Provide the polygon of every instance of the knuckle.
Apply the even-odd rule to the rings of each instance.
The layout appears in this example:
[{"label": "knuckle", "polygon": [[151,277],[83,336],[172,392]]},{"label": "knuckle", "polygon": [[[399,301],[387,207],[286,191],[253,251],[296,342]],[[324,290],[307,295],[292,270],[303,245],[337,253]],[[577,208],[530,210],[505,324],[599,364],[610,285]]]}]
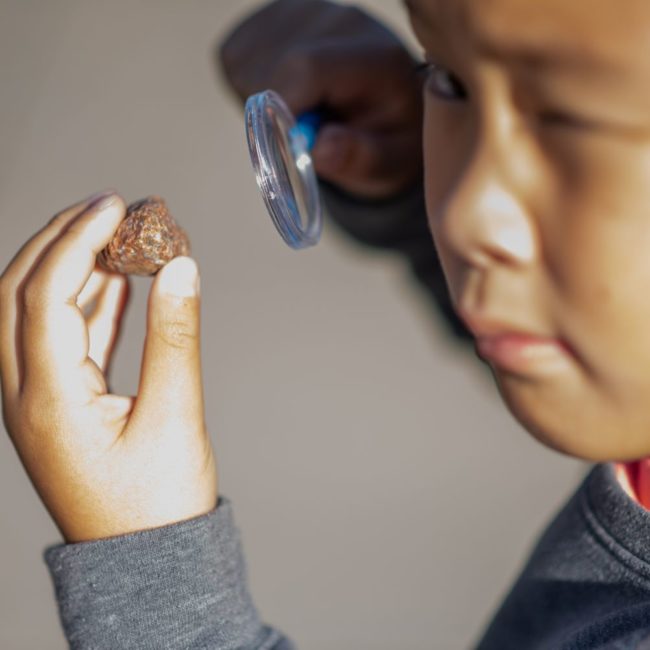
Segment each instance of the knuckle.
[{"label": "knuckle", "polygon": [[188,319],[180,318],[174,318],[170,319],[163,319],[157,325],[157,333],[161,340],[168,346],[172,348],[183,350],[194,347],[198,339],[198,329],[196,325]]}]

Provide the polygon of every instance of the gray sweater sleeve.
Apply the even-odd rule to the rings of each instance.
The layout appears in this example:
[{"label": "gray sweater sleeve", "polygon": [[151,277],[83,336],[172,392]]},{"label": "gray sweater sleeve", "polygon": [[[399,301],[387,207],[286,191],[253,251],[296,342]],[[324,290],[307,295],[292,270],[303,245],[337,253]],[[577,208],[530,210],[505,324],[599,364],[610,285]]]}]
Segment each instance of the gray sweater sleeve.
[{"label": "gray sweater sleeve", "polygon": [[234,522],[230,501],[222,497],[214,510],[202,516],[167,526],[94,541],[51,546],[45,549],[44,558],[53,580],[62,626],[71,648],[77,650],[293,650],[294,646],[286,637],[261,622],[248,589],[245,564],[239,534]]}]

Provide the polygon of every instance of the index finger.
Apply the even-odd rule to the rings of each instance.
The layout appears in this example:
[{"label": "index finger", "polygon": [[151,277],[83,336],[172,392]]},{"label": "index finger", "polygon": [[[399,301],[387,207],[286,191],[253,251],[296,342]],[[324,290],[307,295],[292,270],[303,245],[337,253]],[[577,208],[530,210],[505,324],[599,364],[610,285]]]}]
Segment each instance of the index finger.
[{"label": "index finger", "polygon": [[5,269],[0,278],[0,338],[0,374],[2,381],[3,395],[5,399],[17,393],[22,380],[22,356],[18,354],[22,334],[18,311],[18,296],[24,281],[50,244],[58,237],[68,224],[95,202],[106,196],[108,192],[102,192],[93,195],[59,212],[17,252]]},{"label": "index finger", "polygon": [[85,383],[84,365],[88,359],[89,339],[85,318],[77,303],[77,298],[94,269],[97,254],[108,244],[125,215],[126,206],[118,195],[112,194],[91,207],[69,226],[42,258],[27,281],[24,288],[22,328],[23,334],[24,384],[39,387],[53,385],[75,397],[83,398],[81,393],[90,389]]}]

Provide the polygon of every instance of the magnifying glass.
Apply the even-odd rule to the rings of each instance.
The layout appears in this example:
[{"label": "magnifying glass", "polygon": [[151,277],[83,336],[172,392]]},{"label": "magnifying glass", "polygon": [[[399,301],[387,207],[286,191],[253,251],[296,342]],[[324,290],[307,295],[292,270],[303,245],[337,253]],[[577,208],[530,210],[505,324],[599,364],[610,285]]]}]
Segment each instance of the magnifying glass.
[{"label": "magnifying glass", "polygon": [[245,107],[246,135],[250,154],[258,185],[268,211],[278,231],[286,243],[294,249],[301,249],[318,244],[322,230],[322,215],[317,180],[310,155],[322,118],[317,112],[304,113],[296,119],[280,96],[271,89],[248,97]]}]

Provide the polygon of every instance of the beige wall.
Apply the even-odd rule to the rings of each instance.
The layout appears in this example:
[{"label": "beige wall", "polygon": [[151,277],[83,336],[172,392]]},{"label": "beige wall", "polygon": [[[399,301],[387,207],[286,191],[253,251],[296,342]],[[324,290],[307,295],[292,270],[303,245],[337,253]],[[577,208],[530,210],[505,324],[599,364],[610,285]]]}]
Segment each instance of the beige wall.
[{"label": "beige wall", "polygon": [[[286,631],[306,650],[444,650],[468,647],[505,591],[541,526],[576,483],[583,466],[549,452],[528,438],[502,407],[490,377],[471,352],[451,346],[397,261],[361,251],[329,227],[317,249],[295,253],[283,244],[266,215],[249,168],[241,114],[217,82],[210,55],[215,37],[252,2],[239,0],[163,1],[0,0],[0,266],[4,267],[18,247],[58,209],[95,190],[114,186],[130,201],[153,192],[163,194],[193,240],[203,285],[203,350],[208,422],[218,455],[222,492],[232,499],[246,549],[253,593],[265,619]],[[57,650],[65,647],[42,549],[59,538],[3,431],[0,437],[0,648]],[[138,280],[114,370],[115,390],[135,391],[149,280]],[[406,29],[396,0],[364,2]]]}]

